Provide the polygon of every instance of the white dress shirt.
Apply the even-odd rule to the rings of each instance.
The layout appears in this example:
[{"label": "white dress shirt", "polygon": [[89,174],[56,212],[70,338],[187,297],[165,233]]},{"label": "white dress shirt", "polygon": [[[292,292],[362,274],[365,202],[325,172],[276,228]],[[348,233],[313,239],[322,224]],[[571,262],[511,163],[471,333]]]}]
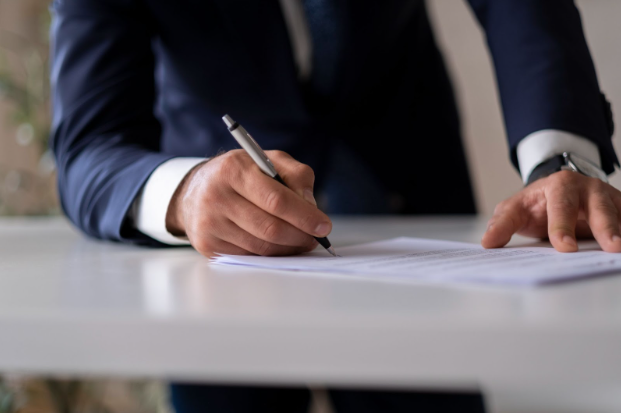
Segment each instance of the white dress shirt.
[{"label": "white dress shirt", "polygon": [[[187,238],[173,236],[166,230],[166,216],[169,204],[176,189],[187,173],[206,158],[179,157],[170,160],[158,166],[149,178],[134,202],[131,214],[137,229],[144,234],[165,244],[174,245],[189,244]],[[550,129],[535,132],[522,139],[517,147],[517,156],[522,179],[525,183],[533,169],[540,163],[555,155],[570,152],[580,155],[601,167],[598,145],[582,137],[563,131]],[[312,42],[302,3],[298,0],[280,0],[282,11],[290,37],[295,61],[300,79],[307,79],[312,71]]]}]

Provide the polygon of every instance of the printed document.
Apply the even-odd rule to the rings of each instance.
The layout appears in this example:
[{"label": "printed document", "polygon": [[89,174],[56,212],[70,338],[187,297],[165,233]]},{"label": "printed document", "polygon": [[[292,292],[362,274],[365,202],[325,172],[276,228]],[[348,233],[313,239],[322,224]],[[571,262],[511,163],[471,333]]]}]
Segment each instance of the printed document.
[{"label": "printed document", "polygon": [[600,250],[590,250],[573,253],[560,253],[551,248],[541,247],[523,247],[492,249],[485,250],[479,244],[402,237],[389,240],[338,248],[339,257],[333,257],[321,249],[302,255],[286,257],[273,257],[221,255],[211,261],[218,264],[239,265],[270,269],[324,272],[387,279],[438,281],[442,282],[453,281],[532,285],[549,283],[613,272],[621,271],[621,254],[606,253]]}]

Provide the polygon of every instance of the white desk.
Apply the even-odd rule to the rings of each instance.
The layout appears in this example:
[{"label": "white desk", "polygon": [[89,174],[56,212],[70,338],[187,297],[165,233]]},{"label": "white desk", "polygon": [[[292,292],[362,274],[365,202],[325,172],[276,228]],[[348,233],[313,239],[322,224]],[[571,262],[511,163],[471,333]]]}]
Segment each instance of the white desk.
[{"label": "white desk", "polygon": [[[0,219],[0,371],[87,375],[138,376],[233,382],[464,388],[480,387],[489,392],[493,412],[535,411],[594,412],[621,411],[621,276],[610,276],[535,289],[515,289],[475,286],[409,285],[318,275],[210,266],[205,259],[189,248],[151,249],[87,240],[61,219]],[[336,246],[404,235],[478,242],[485,222],[469,218],[420,218],[416,219],[336,219],[331,240]]]}]

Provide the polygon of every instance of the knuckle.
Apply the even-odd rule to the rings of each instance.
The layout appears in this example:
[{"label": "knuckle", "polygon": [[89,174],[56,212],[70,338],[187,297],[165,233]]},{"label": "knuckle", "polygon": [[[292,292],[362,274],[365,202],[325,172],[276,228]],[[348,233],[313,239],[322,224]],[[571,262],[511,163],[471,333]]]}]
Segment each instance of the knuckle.
[{"label": "knuckle", "polygon": [[598,199],[594,204],[594,208],[602,213],[606,214],[604,215],[616,216],[618,212],[617,208],[615,207],[613,203],[605,199]]},{"label": "knuckle", "polygon": [[205,187],[201,199],[201,203],[204,203],[208,208],[212,206],[217,205],[220,201],[221,195],[220,197],[220,192],[217,187],[217,185],[210,184]]},{"label": "knuckle", "polygon": [[275,215],[279,215],[283,213],[286,208],[284,199],[278,191],[269,191],[266,195],[265,199],[265,203],[267,208],[269,212]]},{"label": "knuckle", "polygon": [[267,219],[263,225],[261,232],[265,240],[274,240],[278,239],[282,233],[277,221],[273,219]]},{"label": "knuckle", "polygon": [[245,154],[236,150],[235,151],[227,152],[227,154],[223,156],[221,164],[221,171],[222,176],[230,182],[235,181],[241,181],[243,172],[246,170],[245,165]]},{"label": "knuckle", "polygon": [[574,227],[567,222],[563,221],[555,222],[552,226],[550,232],[554,234],[573,234],[575,229]]},{"label": "knuckle", "polygon": [[201,226],[204,231],[211,231],[215,229],[218,223],[218,220],[212,215],[214,214],[207,214],[205,215],[204,215],[201,221]]},{"label": "knuckle", "polygon": [[310,214],[306,214],[301,217],[299,223],[300,221],[300,228],[310,232],[314,230],[315,225],[313,225],[316,221],[314,216]]},{"label": "knuckle", "polygon": [[246,151],[242,149],[234,149],[227,152],[226,155],[237,158],[243,157],[246,155]]},{"label": "knuckle", "polygon": [[231,176],[237,174],[240,169],[240,157],[232,151],[220,157],[219,164],[220,172],[226,176]]},{"label": "knuckle", "polygon": [[578,174],[572,171],[563,170],[552,174],[549,178],[552,181],[562,185],[569,185],[574,183],[578,178]]},{"label": "knuckle", "polygon": [[304,164],[300,163],[297,168],[297,172],[300,176],[300,177],[312,179],[314,182],[315,176],[314,170],[308,165]]},{"label": "knuckle", "polygon": [[578,208],[578,201],[571,197],[563,196],[554,201],[554,202],[552,206],[555,210],[565,211],[574,210]]}]

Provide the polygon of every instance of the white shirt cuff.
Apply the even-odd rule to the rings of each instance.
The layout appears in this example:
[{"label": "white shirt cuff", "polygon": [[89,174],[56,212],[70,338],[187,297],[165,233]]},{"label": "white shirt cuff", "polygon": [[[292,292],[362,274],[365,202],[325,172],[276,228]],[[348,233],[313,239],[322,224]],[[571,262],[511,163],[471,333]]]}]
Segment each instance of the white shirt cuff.
[{"label": "white shirt cuff", "polygon": [[166,224],[166,216],[170,202],[177,188],[189,171],[207,159],[203,158],[180,157],[171,159],[163,163],[155,169],[136,198],[133,205],[134,215],[134,221],[137,229],[144,234],[160,242],[171,245],[186,245],[190,243],[186,238],[174,236],[167,231]]},{"label": "white shirt cuff", "polygon": [[597,145],[589,140],[578,135],[563,131],[549,129],[551,130],[543,130],[530,134],[520,141],[517,147],[517,155],[520,172],[523,181],[525,184],[534,168],[544,161],[554,156],[567,152],[571,152],[587,159],[599,167],[601,167],[599,150]]}]

